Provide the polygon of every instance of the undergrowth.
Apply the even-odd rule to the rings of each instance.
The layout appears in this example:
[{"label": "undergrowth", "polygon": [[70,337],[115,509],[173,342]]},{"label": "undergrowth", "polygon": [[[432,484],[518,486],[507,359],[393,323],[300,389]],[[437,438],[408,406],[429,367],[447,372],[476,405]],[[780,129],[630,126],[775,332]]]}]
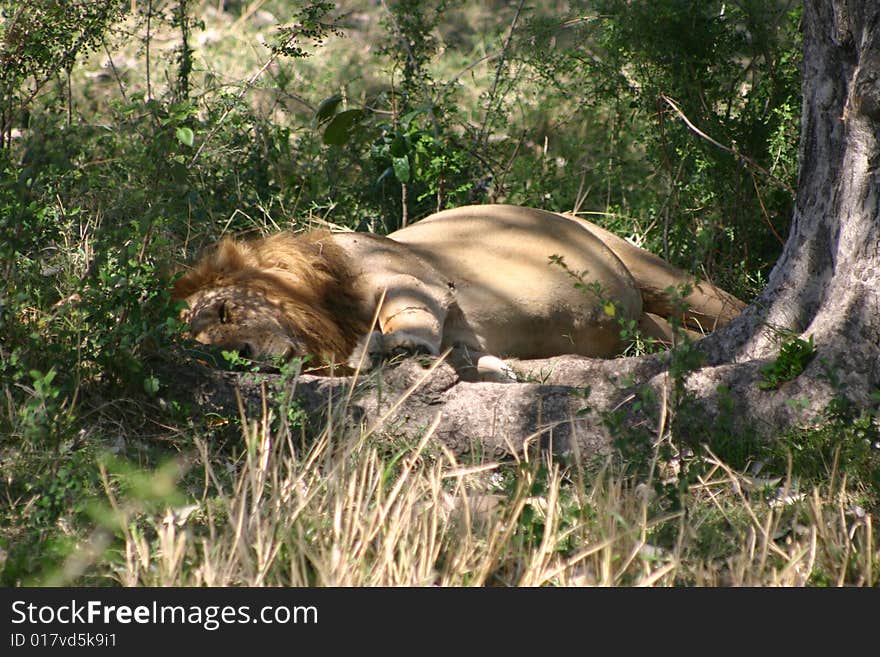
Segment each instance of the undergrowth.
[{"label": "undergrowth", "polygon": [[[294,400],[299,363],[284,366],[257,417],[189,408],[172,391],[201,367],[241,365],[185,344],[167,290],[179,264],[222,236],[326,225],[384,232],[443,208],[473,202],[508,202],[582,214],[747,299],[760,290],[787,228],[797,170],[799,10],[783,3],[616,2],[465,3],[453,1],[368,3],[286,2],[226,3],[165,0],[76,4],[0,1],[0,265],[5,283],[0,293],[0,584],[499,585],[876,584],[877,417],[839,403],[818,430],[796,432],[767,447],[727,438],[722,421],[713,440],[685,436],[689,406],[683,380],[697,357],[686,341],[674,353],[667,431],[630,441],[629,427],[619,426],[619,451],[601,462],[570,464],[539,453],[504,463],[465,460],[440,448],[429,426],[416,438],[400,436],[391,424],[366,433],[306,415]],[[734,152],[718,149],[688,128],[682,116]],[[632,325],[623,326],[636,351],[650,350]],[[636,403],[657,409],[662,403],[645,393]],[[782,381],[797,374],[792,367],[771,375]]]}]

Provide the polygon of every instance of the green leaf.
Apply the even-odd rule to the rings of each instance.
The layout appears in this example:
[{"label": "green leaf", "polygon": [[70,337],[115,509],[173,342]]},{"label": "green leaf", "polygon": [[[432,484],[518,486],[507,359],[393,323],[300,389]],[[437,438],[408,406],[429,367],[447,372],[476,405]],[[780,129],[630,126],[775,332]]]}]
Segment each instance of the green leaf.
[{"label": "green leaf", "polygon": [[424,113],[428,112],[431,106],[426,106],[411,111],[403,115],[403,116],[400,120],[400,125],[407,129],[408,129],[412,121],[418,116]]},{"label": "green leaf", "polygon": [[344,111],[334,116],[328,123],[323,135],[324,144],[341,146],[347,143],[352,135],[357,124],[364,118],[365,112],[359,109],[353,109]]},{"label": "green leaf", "polygon": [[194,141],[194,133],[192,129],[188,127],[179,127],[176,131],[176,136],[178,141],[192,148]]},{"label": "green leaf", "polygon": [[337,108],[343,99],[342,94],[334,94],[333,96],[329,97],[320,103],[315,113],[315,119],[318,125],[321,125],[330,120],[335,113]]},{"label": "green leaf", "polygon": [[401,183],[407,183],[410,179],[410,166],[408,157],[404,156],[402,157],[393,157],[392,162],[395,175]]},{"label": "green leaf", "polygon": [[389,151],[392,157],[398,158],[405,157],[408,151],[407,139],[402,135],[397,134],[390,144]]},{"label": "green leaf", "polygon": [[158,393],[160,387],[160,383],[157,377],[153,376],[150,376],[143,379],[143,387],[148,396],[153,397]]}]

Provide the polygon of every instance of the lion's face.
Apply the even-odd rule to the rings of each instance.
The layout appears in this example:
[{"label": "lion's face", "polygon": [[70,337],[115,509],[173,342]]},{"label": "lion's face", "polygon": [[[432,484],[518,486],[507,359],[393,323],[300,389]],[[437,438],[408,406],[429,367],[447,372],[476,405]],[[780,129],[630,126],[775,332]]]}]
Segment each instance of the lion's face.
[{"label": "lion's face", "polygon": [[184,319],[189,324],[192,337],[199,342],[238,351],[244,357],[255,359],[267,359],[277,357],[286,359],[307,354],[307,350],[302,341],[289,328],[280,305],[259,292],[242,286],[225,286],[200,290],[188,298],[189,309],[184,312]]},{"label": "lion's face", "polygon": [[360,301],[342,251],[333,243],[329,233],[314,231],[300,237],[286,232],[248,243],[226,239],[174,283],[171,292],[172,299],[189,303],[181,318],[189,325],[191,336],[199,342],[237,351],[242,355],[255,360],[284,359],[311,356],[316,372],[327,364],[345,362],[359,338],[369,329],[368,321],[357,312]]}]

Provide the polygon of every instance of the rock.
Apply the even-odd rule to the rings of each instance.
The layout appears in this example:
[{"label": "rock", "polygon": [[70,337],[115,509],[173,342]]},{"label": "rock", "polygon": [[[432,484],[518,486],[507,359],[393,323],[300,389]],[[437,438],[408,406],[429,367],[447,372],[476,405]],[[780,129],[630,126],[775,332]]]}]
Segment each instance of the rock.
[{"label": "rock", "polygon": [[[548,449],[560,455],[588,458],[607,448],[612,440],[596,408],[612,408],[633,399],[632,381],[647,379],[662,370],[663,364],[659,358],[604,360],[567,356],[557,358],[513,363],[526,381],[521,383],[462,382],[446,363],[427,367],[416,358],[357,377],[323,377],[302,374],[291,382],[296,403],[321,427],[330,413],[351,426],[368,430],[402,432],[413,436],[429,427],[439,414],[440,418],[434,436],[456,455],[492,459],[506,458],[527,448]],[[264,394],[270,398],[280,385],[280,375],[224,372],[200,366],[172,377],[177,398],[188,398],[198,414],[239,415],[236,389],[250,417],[260,417]]]}]

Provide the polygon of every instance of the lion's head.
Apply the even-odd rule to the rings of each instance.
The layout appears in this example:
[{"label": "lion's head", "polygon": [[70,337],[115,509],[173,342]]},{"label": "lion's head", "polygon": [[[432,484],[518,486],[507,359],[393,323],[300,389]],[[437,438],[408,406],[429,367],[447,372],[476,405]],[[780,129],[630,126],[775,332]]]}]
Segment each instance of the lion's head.
[{"label": "lion's head", "polygon": [[330,233],[319,231],[300,236],[284,233],[251,242],[224,239],[214,250],[174,283],[172,299],[187,301],[189,307],[182,313],[193,338],[202,343],[237,350],[244,356],[256,359],[313,355],[322,363],[344,362],[368,327],[358,315],[352,277],[341,251],[333,242]]}]

